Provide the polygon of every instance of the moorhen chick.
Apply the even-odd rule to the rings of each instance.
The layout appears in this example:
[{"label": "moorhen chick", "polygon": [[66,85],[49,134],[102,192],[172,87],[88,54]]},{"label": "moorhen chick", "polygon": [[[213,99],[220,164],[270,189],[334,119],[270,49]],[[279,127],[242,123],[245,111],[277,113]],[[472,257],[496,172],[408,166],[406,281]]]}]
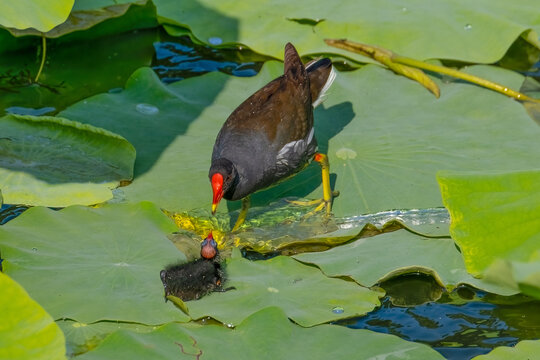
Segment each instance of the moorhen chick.
[{"label": "moorhen chick", "polygon": [[242,209],[233,230],[238,229],[245,219],[250,202],[250,195],[257,191],[274,185],[305,168],[312,158],[321,164],[322,171],[323,198],[310,203],[321,203],[314,211],[320,211],[325,205],[328,215],[331,209],[332,197],[338,195],[330,189],[328,157],[317,152],[317,143],[314,133],[313,107],[320,103],[335,78],[335,74],[330,59],[325,58],[307,63],[305,67],[292,43],[286,43],[284,59],[284,74],[270,82],[252,95],[235,109],[225,122],[217,136],[213,151],[209,176],[213,191],[212,213],[214,214],[221,199],[234,200],[242,199]]},{"label": "moorhen chick", "polygon": [[224,272],[221,266],[217,244],[211,232],[206,239],[201,244],[201,258],[195,260],[187,263],[169,266],[160,272],[160,276],[165,290],[165,299],[169,294],[178,297],[184,301],[195,300],[213,291],[223,291],[222,286],[224,279]]}]

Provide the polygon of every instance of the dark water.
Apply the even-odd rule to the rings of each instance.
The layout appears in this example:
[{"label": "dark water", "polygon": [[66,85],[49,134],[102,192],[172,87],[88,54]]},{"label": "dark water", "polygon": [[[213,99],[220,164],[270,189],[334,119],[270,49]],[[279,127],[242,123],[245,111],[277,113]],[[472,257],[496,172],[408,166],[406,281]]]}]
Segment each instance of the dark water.
[{"label": "dark water", "polygon": [[461,286],[450,293],[440,288],[432,278],[425,275],[407,275],[392,279],[380,285],[386,290],[388,295],[382,299],[382,306],[363,317],[343,321],[338,324],[357,329],[367,329],[378,332],[392,334],[407,340],[427,344],[449,359],[469,359],[475,356],[487,353],[497,346],[511,346],[522,340],[540,338],[540,301],[522,296],[504,297],[486,293],[467,286]]},{"label": "dark water", "polygon": [[[409,275],[396,278],[380,285],[386,290],[388,295],[383,299],[381,307],[362,317],[338,323],[351,328],[367,329],[383,333],[393,334],[407,340],[428,344],[449,359],[469,359],[477,355],[487,353],[496,346],[514,346],[519,340],[540,338],[540,301],[534,300],[524,297],[502,297],[480,291],[467,287],[461,287],[449,293],[442,289],[429,277],[418,275]],[[267,58],[242,48],[215,49],[207,46],[195,44],[187,37],[173,38],[160,31],[153,42],[154,54],[151,60],[151,65],[163,82],[169,83],[215,71],[219,71],[235,76],[255,76]],[[40,101],[16,101],[23,111],[49,107],[61,110],[66,104],[53,101],[47,102],[48,97],[39,96]],[[8,205],[3,205],[0,210],[0,226],[22,213],[27,207]],[[104,91],[98,88],[90,89],[85,84],[86,97]],[[124,82],[127,75],[106,86],[113,88]],[[130,37],[144,36],[148,39],[155,35],[134,32]],[[13,102],[6,101],[3,107],[13,106]],[[4,91],[15,91],[6,87]],[[103,39],[103,43],[107,44],[108,39]]]},{"label": "dark water", "polygon": [[230,75],[242,77],[255,76],[261,68],[264,62],[270,58],[256,54],[248,49],[240,47],[231,49],[217,49],[202,45],[198,45],[194,43],[186,36],[173,38],[162,32],[161,36],[162,41],[154,43],[155,53],[152,64],[152,68],[164,82],[169,83],[215,71],[219,71]]}]

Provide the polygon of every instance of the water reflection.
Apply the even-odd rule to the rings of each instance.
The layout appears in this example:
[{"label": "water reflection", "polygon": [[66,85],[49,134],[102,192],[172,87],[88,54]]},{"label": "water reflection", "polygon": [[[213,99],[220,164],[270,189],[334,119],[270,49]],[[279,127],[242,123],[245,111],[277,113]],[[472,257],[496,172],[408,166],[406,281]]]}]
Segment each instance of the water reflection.
[{"label": "water reflection", "polygon": [[[218,49],[203,45],[194,44],[187,36],[170,38],[163,34],[162,41],[154,43],[155,53],[152,65],[154,70],[164,82],[169,83],[215,71],[220,71],[231,75],[243,77],[255,76],[261,68],[264,61],[268,60],[269,58],[254,53],[247,49],[237,48],[233,47]],[[220,38],[213,38],[217,41]]]},{"label": "water reflection", "polygon": [[444,291],[438,300],[411,306],[395,305],[395,299],[415,299],[419,301],[418,295],[411,296],[419,290],[418,283],[427,282],[419,288],[425,288],[421,292],[428,298],[433,294],[425,289],[433,288],[427,276],[423,279],[408,276],[399,278],[401,285],[399,290],[405,294],[398,294],[391,284],[381,284],[389,293],[383,300],[381,307],[365,316],[340,322],[339,324],[356,329],[366,329],[396,335],[407,340],[428,344],[449,359],[469,359],[477,355],[487,353],[497,346],[514,346],[519,340],[538,339],[540,335],[540,301],[521,296],[505,297],[489,294],[464,286],[449,293]]}]

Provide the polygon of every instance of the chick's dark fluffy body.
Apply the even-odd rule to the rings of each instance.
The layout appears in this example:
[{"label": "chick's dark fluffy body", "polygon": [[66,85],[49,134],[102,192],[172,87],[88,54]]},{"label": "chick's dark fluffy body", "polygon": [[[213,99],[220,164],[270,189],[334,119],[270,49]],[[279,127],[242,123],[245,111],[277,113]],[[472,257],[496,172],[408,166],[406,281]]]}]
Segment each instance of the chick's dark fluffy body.
[{"label": "chick's dark fluffy body", "polygon": [[207,259],[201,258],[194,261],[182,264],[172,265],[161,271],[160,275],[165,289],[165,296],[172,295],[178,297],[184,301],[194,300],[199,299],[210,292],[217,291],[221,291],[225,275],[220,263],[215,259]]}]

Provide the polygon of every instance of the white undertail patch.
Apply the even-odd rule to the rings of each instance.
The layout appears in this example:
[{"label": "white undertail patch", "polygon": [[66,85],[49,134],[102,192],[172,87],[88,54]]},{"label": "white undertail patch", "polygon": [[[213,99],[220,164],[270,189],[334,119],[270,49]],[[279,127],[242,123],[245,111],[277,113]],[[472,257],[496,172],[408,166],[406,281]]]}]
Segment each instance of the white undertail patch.
[{"label": "white undertail patch", "polygon": [[332,84],[336,77],[336,72],[333,66],[332,65],[331,70],[331,71],[325,84],[319,94],[318,98],[313,101],[312,100],[312,105],[314,108],[324,101],[327,95],[328,90]]}]

